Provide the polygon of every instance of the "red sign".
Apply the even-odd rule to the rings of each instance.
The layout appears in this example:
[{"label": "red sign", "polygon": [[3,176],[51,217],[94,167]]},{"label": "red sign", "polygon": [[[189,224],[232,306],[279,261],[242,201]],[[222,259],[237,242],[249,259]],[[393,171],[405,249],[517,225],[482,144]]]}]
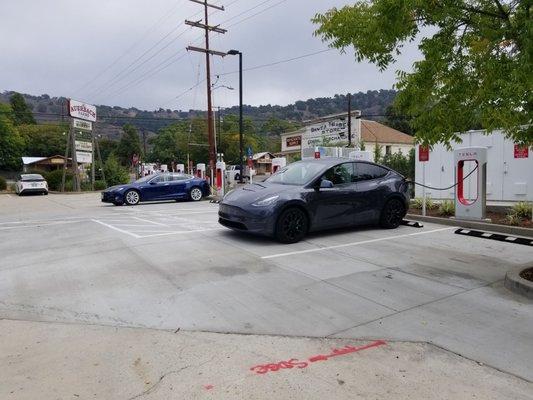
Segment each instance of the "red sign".
[{"label": "red sign", "polygon": [[524,158],[528,158],[529,148],[526,146],[522,146],[515,144],[514,147],[514,157],[515,159]]},{"label": "red sign", "polygon": [[253,160],[252,158],[248,158],[248,164],[249,168],[251,168],[252,170],[253,166]]},{"label": "red sign", "polygon": [[429,161],[429,146],[424,146],[420,145],[419,148],[419,162],[425,162]]},{"label": "red sign", "polygon": [[301,146],[301,136],[294,136],[290,137],[287,137],[286,140],[286,146],[288,147],[292,147]]}]

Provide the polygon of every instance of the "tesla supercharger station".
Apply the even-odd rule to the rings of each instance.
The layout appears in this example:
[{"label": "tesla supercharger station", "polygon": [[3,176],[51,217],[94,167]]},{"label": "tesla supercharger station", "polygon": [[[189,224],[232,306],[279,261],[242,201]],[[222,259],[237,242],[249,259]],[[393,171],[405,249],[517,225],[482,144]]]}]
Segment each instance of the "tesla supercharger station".
[{"label": "tesla supercharger station", "polygon": [[206,179],[206,164],[202,163],[198,164],[197,165],[196,175],[198,178],[205,179]]},{"label": "tesla supercharger station", "polygon": [[185,172],[185,168],[184,164],[177,164],[177,168],[176,166],[177,171],[176,172],[180,174],[183,174]]},{"label": "tesla supercharger station", "polygon": [[220,198],[224,196],[225,178],[225,174],[226,166],[225,162],[219,160],[216,164],[216,182],[217,194]]},{"label": "tesla supercharger station", "polygon": [[287,162],[285,161],[287,161],[285,157],[280,157],[276,158],[273,158],[272,161],[272,174],[276,173],[277,172],[281,169],[285,167]]},{"label": "tesla supercharger station", "polygon": [[454,150],[455,175],[457,184],[455,191],[455,217],[459,219],[465,219],[480,220],[485,219],[486,211],[486,182],[487,160],[487,147],[468,147]]}]

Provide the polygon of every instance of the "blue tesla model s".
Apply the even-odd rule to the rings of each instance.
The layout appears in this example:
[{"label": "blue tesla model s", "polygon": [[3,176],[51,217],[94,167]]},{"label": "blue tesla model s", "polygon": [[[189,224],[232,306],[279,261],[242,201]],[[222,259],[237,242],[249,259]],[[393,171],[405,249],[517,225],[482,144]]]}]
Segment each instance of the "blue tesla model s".
[{"label": "blue tesla model s", "polygon": [[210,187],[206,180],[194,177],[190,175],[174,173],[161,173],[144,177],[132,183],[114,186],[108,188],[101,193],[101,198],[102,202],[111,203],[118,205],[126,204],[129,205],[136,205],[144,201],[176,200],[187,199],[194,201],[199,201],[205,196],[210,195]]},{"label": "blue tesla model s", "polygon": [[406,213],[409,204],[408,185],[404,177],[389,168],[374,163],[335,158],[326,159],[302,161],[291,164],[262,182],[244,186],[228,193],[220,203],[219,214],[219,223],[232,229],[271,236],[284,243],[293,243],[303,239],[308,232],[341,227],[378,223],[385,228],[397,228]]}]

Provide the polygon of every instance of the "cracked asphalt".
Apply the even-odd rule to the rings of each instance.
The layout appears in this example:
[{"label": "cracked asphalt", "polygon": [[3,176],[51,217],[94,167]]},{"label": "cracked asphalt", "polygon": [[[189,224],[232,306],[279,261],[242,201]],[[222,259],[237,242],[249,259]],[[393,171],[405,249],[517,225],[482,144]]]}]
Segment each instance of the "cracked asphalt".
[{"label": "cracked asphalt", "polygon": [[[42,382],[45,354],[37,358],[17,346],[24,337],[47,344],[47,351],[65,355],[70,360],[57,375],[65,380],[77,378],[83,393],[66,394],[60,385],[52,385],[61,395],[41,398],[134,398],[266,398],[268,394],[262,383],[275,381],[290,398],[314,398],[307,379],[318,381],[316,389],[324,397],[332,384],[340,399],[356,390],[371,396],[372,388],[351,382],[356,364],[360,375],[362,353],[297,371],[279,371],[260,382],[247,368],[254,358],[270,362],[292,359],[290,350],[282,353],[277,345],[296,346],[313,344],[313,351],[328,344],[383,339],[388,342],[386,349],[375,349],[363,354],[380,355],[385,363],[392,348],[411,362],[413,370],[431,366],[434,354],[446,354],[453,367],[442,378],[464,381],[451,370],[466,368],[471,390],[486,386],[487,380],[475,381],[477,374],[500,374],[501,387],[522,387],[528,390],[506,396],[477,398],[527,398],[533,379],[533,303],[507,291],[502,283],[506,270],[533,262],[531,247],[454,235],[452,228],[427,223],[423,229],[402,226],[394,232],[373,227],[315,234],[299,244],[285,245],[228,231],[217,224],[217,206],[209,203],[155,203],[132,207],[102,206],[97,194],[16,197],[0,195],[0,334],[2,338],[0,362],[23,367],[24,374],[16,368],[1,371],[0,398],[27,398],[22,393]],[[163,368],[159,359],[142,373],[135,349],[117,345],[117,350],[104,354],[123,335],[147,342],[139,353],[151,354],[148,338],[170,337],[185,342],[162,350],[168,367]],[[218,332],[217,339],[238,344],[232,357],[238,365],[234,372],[223,358],[200,365],[210,357],[198,344],[197,363],[192,355],[178,356],[188,341]],[[94,357],[101,357],[97,375],[110,372],[102,385],[92,384],[91,372],[82,372]],[[322,368],[340,363],[347,378],[340,384]],[[215,381],[215,363],[227,378],[214,383],[200,384],[208,370]],[[426,378],[444,389],[448,385],[429,369]],[[394,380],[387,388],[401,398],[407,395]],[[79,354],[64,338],[71,338],[81,346]],[[164,397],[173,387],[183,397]],[[470,398],[466,389],[452,398]],[[435,391],[422,398],[444,398]],[[370,383],[373,369],[364,368]],[[227,350],[214,350],[211,355],[226,354]],[[388,369],[378,368],[384,380]],[[201,373],[193,377],[183,380],[184,375]],[[72,337],[57,332],[72,331]],[[149,385],[135,383],[145,378]],[[409,387],[416,387],[414,376]],[[17,392],[17,384],[26,389]],[[254,393],[246,385],[258,388]],[[55,337],[63,337],[63,345]]]}]

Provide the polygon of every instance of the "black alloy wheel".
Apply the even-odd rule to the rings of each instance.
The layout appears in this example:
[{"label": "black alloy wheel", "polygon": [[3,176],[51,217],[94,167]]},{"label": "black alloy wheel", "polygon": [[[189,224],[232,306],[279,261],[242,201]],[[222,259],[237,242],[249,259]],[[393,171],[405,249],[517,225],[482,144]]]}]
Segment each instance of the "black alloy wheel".
[{"label": "black alloy wheel", "polygon": [[398,199],[390,199],[385,205],[382,211],[380,221],[380,225],[384,228],[390,229],[394,229],[398,227],[403,219],[405,215],[406,210],[402,202]]},{"label": "black alloy wheel", "polygon": [[276,226],[276,239],[283,243],[295,243],[303,239],[307,233],[308,229],[308,219],[304,211],[298,208],[288,208],[282,212],[278,219]]}]

